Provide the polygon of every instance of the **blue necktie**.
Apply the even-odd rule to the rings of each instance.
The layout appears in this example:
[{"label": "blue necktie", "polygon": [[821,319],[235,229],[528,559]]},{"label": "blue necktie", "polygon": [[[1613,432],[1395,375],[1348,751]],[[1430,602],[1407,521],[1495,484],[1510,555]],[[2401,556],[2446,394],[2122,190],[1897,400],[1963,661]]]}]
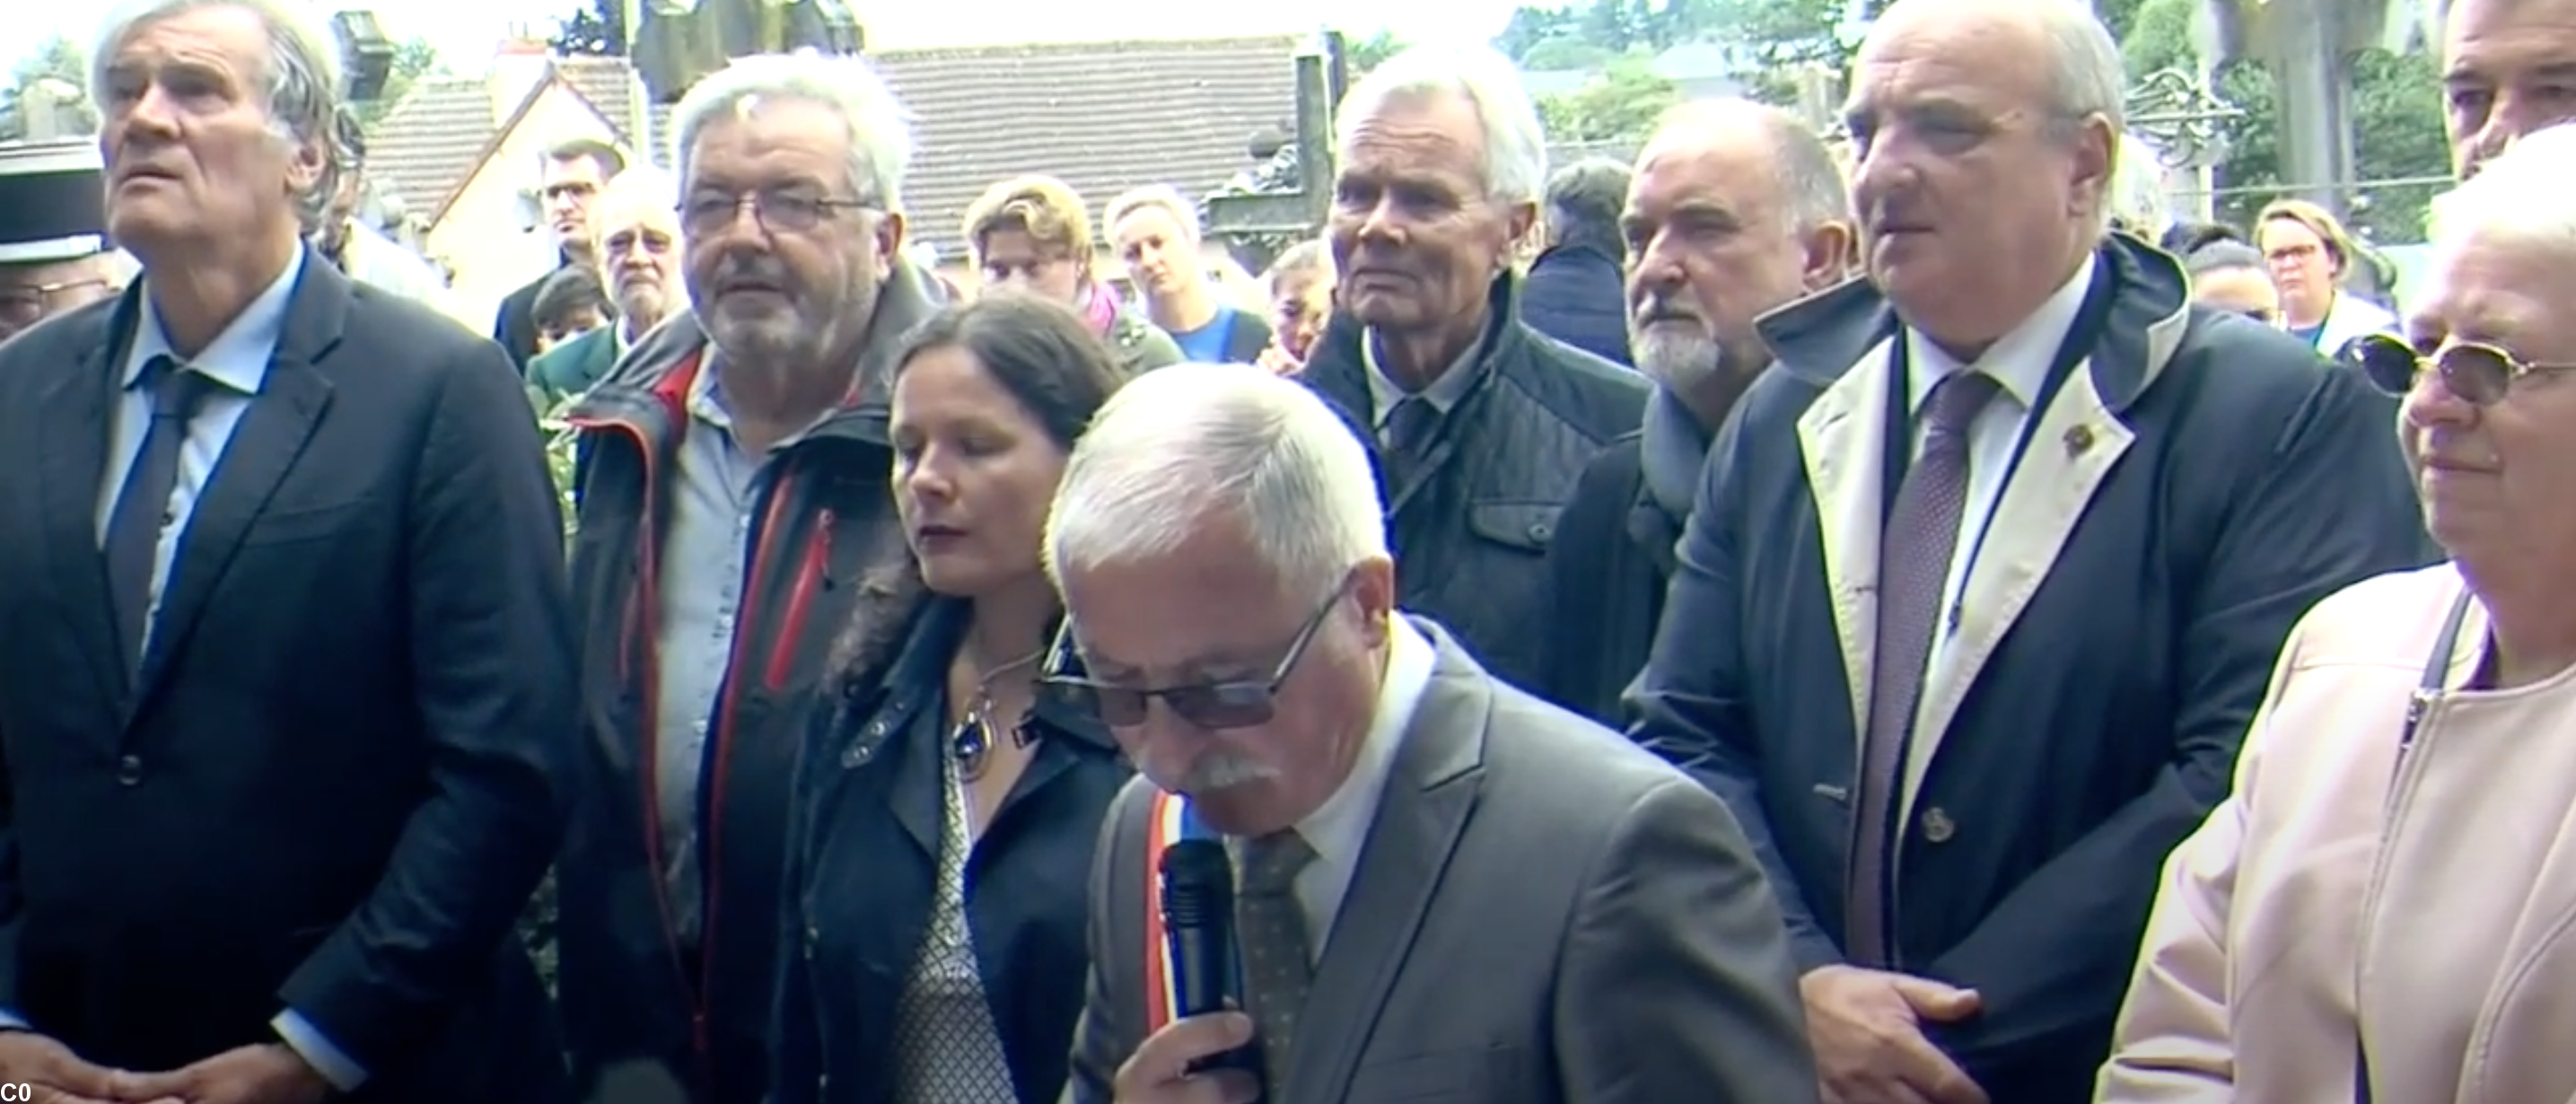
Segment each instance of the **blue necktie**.
[{"label": "blue necktie", "polygon": [[130,674],[138,668],[145,650],[154,565],[176,483],[189,422],[204,395],[208,379],[166,355],[153,357],[142,370],[141,385],[152,398],[151,422],[114,505],[104,547],[114,609]]}]

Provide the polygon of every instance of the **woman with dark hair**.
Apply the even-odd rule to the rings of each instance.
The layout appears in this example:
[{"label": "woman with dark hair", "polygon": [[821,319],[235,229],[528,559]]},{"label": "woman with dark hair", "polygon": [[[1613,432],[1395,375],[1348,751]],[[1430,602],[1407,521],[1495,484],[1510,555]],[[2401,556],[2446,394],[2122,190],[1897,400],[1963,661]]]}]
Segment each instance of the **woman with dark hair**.
[{"label": "woman with dark hair", "polygon": [[1122,378],[1107,347],[1065,306],[1030,295],[1004,292],[941,313],[910,335],[895,364],[889,426],[894,458],[891,480],[902,532],[867,575],[841,646],[836,699],[823,705],[802,752],[789,813],[781,979],[771,1090],[777,1104],[976,1104],[1055,1101],[1066,1078],[1070,1040],[1084,1000],[1087,873],[1098,822],[1131,773],[1104,727],[1034,689],[1060,611],[1039,551],[1045,517],[1072,444]]}]

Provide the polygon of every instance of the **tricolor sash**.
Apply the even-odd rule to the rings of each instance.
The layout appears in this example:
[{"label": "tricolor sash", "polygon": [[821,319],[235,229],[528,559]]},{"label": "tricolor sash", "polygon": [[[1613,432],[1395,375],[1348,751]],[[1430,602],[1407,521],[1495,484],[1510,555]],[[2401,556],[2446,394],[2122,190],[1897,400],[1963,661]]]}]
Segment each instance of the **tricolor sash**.
[{"label": "tricolor sash", "polygon": [[1142,959],[1145,969],[1146,1035],[1150,1035],[1175,1018],[1177,1006],[1177,964],[1172,959],[1162,912],[1160,860],[1165,848],[1182,840],[1215,839],[1221,836],[1194,816],[1185,797],[1158,789],[1152,795],[1145,838],[1143,924],[1146,942]]}]

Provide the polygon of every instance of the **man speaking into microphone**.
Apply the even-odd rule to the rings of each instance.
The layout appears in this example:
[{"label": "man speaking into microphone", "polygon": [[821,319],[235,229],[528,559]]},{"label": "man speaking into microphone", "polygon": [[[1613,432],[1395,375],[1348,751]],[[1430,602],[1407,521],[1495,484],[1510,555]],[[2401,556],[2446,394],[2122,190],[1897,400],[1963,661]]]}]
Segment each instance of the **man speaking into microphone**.
[{"label": "man speaking into microphone", "polygon": [[[1141,377],[1114,395],[1070,457],[1045,533],[1046,564],[1065,598],[1067,643],[1047,684],[1094,707],[1141,772],[1106,818],[1091,877],[1090,989],[1073,1056],[1073,1104],[1228,1102],[1327,1104],[1404,1099],[1435,1089],[1487,1104],[1672,1104],[1677,1101],[1797,1104],[1818,1094],[1779,912],[1739,826],[1704,789],[1622,739],[1491,678],[1438,625],[1399,614],[1382,513],[1364,448],[1313,392],[1252,367],[1181,365]],[[1233,864],[1232,939],[1242,1011],[1180,1016],[1157,875],[1165,849],[1192,839],[1222,841]]]}]

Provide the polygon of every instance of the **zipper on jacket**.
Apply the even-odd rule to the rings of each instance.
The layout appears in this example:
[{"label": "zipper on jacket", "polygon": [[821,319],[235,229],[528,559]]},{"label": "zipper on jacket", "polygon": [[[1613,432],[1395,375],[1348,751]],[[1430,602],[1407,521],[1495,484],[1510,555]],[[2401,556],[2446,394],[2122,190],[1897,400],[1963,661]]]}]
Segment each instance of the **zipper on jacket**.
[{"label": "zipper on jacket", "polygon": [[702,998],[694,989],[675,930],[674,913],[664,874],[665,843],[660,826],[658,757],[652,744],[658,739],[658,626],[659,542],[655,536],[654,516],[660,493],[658,456],[643,426],[628,419],[604,418],[569,422],[583,431],[622,432],[637,449],[642,471],[642,519],[637,533],[636,578],[629,592],[631,604],[621,622],[631,630],[619,643],[621,668],[637,688],[638,732],[642,734],[643,752],[638,756],[644,843],[654,902],[669,965],[691,1015],[693,1045],[703,1060],[707,1052]]}]

